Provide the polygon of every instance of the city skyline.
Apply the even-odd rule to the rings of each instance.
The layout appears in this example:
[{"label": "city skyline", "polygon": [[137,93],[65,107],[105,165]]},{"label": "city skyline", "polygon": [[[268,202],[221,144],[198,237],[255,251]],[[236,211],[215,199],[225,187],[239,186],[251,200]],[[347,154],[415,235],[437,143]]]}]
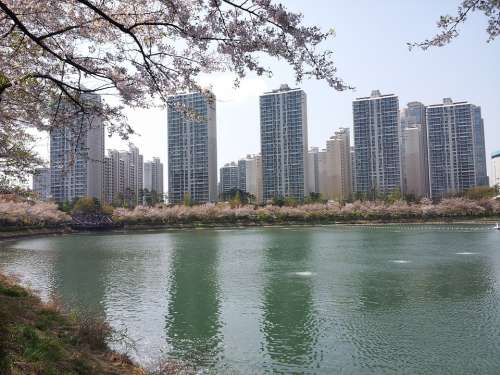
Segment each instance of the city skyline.
[{"label": "city skyline", "polygon": [[[500,147],[500,107],[496,105],[500,83],[496,62],[500,60],[500,42],[496,40],[487,45],[484,21],[479,15],[472,15],[467,24],[463,26],[461,36],[449,46],[424,52],[417,50],[409,52],[405,43],[414,40],[421,40],[433,34],[438,15],[454,12],[456,4],[452,1],[434,2],[430,1],[401,3],[388,1],[373,9],[364,1],[356,5],[338,1],[317,0],[314,7],[304,11],[306,23],[316,24],[325,29],[335,27],[337,36],[325,45],[335,51],[340,75],[347,81],[357,89],[337,94],[323,82],[306,80],[300,86],[308,95],[308,110],[309,146],[320,146],[340,127],[352,128],[352,101],[357,97],[368,95],[373,89],[398,94],[401,108],[411,101],[420,101],[426,105],[442,102],[443,98],[450,97],[457,101],[465,100],[481,106],[485,125],[487,156]],[[202,77],[202,83],[214,85],[213,90],[218,99],[218,169],[230,161],[258,152],[260,147],[259,140],[258,96],[284,83],[295,87],[292,70],[283,63],[269,62],[276,71],[273,78],[250,76],[242,80],[240,89],[232,90],[233,77],[229,74],[217,74]],[[131,123],[140,136],[132,136],[130,140],[143,150],[146,160],[156,156],[167,161],[166,110],[151,109],[137,111],[127,110]],[[48,137],[44,134],[37,149],[48,160]],[[105,141],[110,148],[124,148],[126,143],[115,136]],[[301,9],[303,4],[296,0],[287,0],[283,3],[293,10]],[[243,132],[245,133],[244,142],[233,142]],[[364,56],[377,56],[366,63]],[[487,162],[489,175],[491,165]],[[164,186],[168,183],[165,175]]]}]

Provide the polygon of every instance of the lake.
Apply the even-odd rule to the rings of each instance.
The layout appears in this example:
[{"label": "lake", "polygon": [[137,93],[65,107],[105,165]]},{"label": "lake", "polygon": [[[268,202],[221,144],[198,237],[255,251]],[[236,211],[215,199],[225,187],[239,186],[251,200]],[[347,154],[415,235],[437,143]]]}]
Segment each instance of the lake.
[{"label": "lake", "polygon": [[136,344],[131,356],[145,365],[163,357],[186,361],[212,374],[500,374],[500,232],[483,225],[411,225],[355,226],[335,226],[181,230],[119,233],[95,233],[25,239],[0,243],[0,272],[19,275],[23,284],[31,286],[46,300],[57,295],[66,306],[102,316],[117,330],[125,331]]}]

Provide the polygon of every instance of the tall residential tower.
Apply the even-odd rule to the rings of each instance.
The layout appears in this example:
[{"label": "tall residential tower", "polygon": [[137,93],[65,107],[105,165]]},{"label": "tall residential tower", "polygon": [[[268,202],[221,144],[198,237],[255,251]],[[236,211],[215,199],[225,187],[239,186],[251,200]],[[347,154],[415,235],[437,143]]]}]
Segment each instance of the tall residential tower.
[{"label": "tall residential tower", "polygon": [[469,188],[483,184],[487,181],[484,151],[484,136],[483,123],[480,113],[480,108],[467,102],[454,102],[447,97],[443,103],[429,106],[426,113],[427,119],[430,193],[431,198],[441,198],[451,194],[461,193]]},{"label": "tall residential tower", "polygon": [[299,88],[292,89],[283,84],[279,89],[260,95],[261,154],[262,158],[263,188],[263,197],[264,201],[279,197],[290,197],[302,201],[307,194],[307,152],[308,148],[307,133],[307,98],[305,92]]},{"label": "tall residential tower", "polygon": [[[92,197],[103,200],[104,128],[102,120],[99,116],[89,116],[77,115],[70,124],[59,127],[54,127],[50,132],[50,162],[51,194],[53,199],[57,202],[69,202],[81,197]],[[86,94],[84,100],[95,102],[91,105],[101,105],[101,99],[99,95],[93,94]]]},{"label": "tall residential tower", "polygon": [[168,99],[168,194],[170,203],[181,203],[187,195],[194,202],[198,203],[213,202],[217,201],[217,150],[216,127],[216,107],[215,96],[211,94],[190,93],[173,96]]},{"label": "tall residential tower", "polygon": [[375,89],[370,96],[356,99],[353,104],[354,137],[356,181],[356,193],[372,196],[379,194],[388,194],[401,187],[400,143],[399,122],[399,100],[397,96],[392,94],[382,96],[379,91]]}]

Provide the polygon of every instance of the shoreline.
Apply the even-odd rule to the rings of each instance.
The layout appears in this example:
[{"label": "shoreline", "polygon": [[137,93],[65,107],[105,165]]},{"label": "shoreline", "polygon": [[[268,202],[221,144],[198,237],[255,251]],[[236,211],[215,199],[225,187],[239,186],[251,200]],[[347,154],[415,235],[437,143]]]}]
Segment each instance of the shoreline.
[{"label": "shoreline", "polygon": [[108,345],[108,339],[112,337],[112,328],[102,319],[66,311],[54,302],[45,303],[31,290],[20,285],[16,279],[0,273],[0,374],[32,374],[36,373],[51,374],[92,374],[115,375],[127,374],[146,375],[146,371],[133,362],[127,355],[112,350]]},{"label": "shoreline", "polygon": [[339,225],[358,226],[382,226],[407,225],[494,225],[500,221],[500,217],[477,218],[477,217],[463,218],[438,218],[418,220],[413,219],[389,220],[364,220],[318,221],[314,222],[300,221],[266,222],[243,222],[219,223],[215,222],[211,223],[201,222],[166,224],[153,224],[149,223],[139,224],[125,224],[118,228],[110,228],[95,230],[81,230],[73,229],[68,226],[57,228],[17,228],[5,231],[0,231],[0,242],[15,240],[23,238],[31,238],[70,234],[93,233],[119,233],[131,231],[152,230],[212,229],[233,229],[285,227],[291,226],[296,227],[333,226]]}]

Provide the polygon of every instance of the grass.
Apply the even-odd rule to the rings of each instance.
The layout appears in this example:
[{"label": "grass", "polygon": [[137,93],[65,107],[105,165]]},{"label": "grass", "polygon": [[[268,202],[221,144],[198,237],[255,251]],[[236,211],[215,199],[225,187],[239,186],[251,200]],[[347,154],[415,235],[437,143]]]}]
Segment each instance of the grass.
[{"label": "grass", "polygon": [[112,332],[108,325],[102,321],[88,317],[81,319],[77,316],[62,313],[60,309],[53,305],[45,305],[31,293],[4,276],[0,275],[0,374],[5,375],[109,375],[131,374],[146,375],[145,371],[134,365],[127,357],[110,351],[106,343]]}]

